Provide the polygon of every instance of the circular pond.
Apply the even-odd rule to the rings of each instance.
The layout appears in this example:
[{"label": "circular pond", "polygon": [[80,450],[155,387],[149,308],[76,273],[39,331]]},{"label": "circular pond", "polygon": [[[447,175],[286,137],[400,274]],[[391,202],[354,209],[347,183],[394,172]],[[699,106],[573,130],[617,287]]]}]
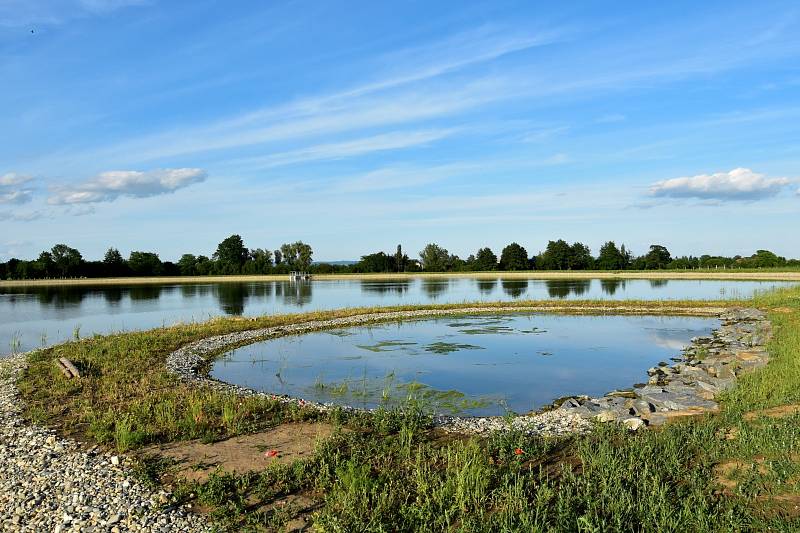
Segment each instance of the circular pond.
[{"label": "circular pond", "polygon": [[583,316],[516,314],[449,317],[337,329],[271,339],[232,350],[215,362],[210,377],[257,390],[311,400],[367,408],[396,405],[412,395],[438,413],[482,416],[529,412],[564,396],[582,394],[596,396],[646,380],[646,369],[679,354],[692,337],[709,334],[720,322],[711,318],[646,316]]}]

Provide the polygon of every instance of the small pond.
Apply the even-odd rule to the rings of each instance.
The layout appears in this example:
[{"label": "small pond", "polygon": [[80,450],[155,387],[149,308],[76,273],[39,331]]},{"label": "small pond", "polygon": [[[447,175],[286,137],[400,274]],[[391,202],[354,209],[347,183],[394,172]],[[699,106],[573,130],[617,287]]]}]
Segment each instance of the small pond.
[{"label": "small pond", "polygon": [[584,394],[596,396],[647,380],[646,369],[678,355],[692,337],[706,335],[720,323],[712,318],[642,316],[581,316],[519,314],[439,318],[325,331],[273,339],[238,348],[224,355],[212,366],[211,377],[258,390],[316,401],[370,408],[395,405],[412,395],[437,413],[481,416],[523,413],[545,406],[561,396]]}]

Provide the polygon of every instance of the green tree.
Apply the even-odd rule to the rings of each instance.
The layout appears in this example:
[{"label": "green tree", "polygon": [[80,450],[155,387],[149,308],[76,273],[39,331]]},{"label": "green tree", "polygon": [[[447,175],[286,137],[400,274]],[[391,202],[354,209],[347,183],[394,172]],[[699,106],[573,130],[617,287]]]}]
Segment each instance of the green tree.
[{"label": "green tree", "polygon": [[217,261],[219,271],[224,274],[236,274],[240,273],[244,264],[248,257],[248,251],[239,235],[234,234],[220,242],[213,257]]},{"label": "green tree", "polygon": [[45,277],[49,277],[54,275],[57,270],[56,265],[51,252],[43,251],[39,256],[37,260],[39,272]]},{"label": "green tree", "polygon": [[601,246],[596,263],[597,267],[602,270],[621,270],[627,267],[626,262],[620,249],[616,245],[614,241],[608,241]]},{"label": "green tree", "polygon": [[301,241],[289,244],[283,244],[280,249],[283,263],[287,264],[292,270],[309,271],[312,261],[313,251],[310,245],[306,244]]},{"label": "green tree", "polygon": [[250,251],[248,260],[245,264],[244,271],[249,274],[265,274],[271,271],[272,265],[272,252],[265,249],[257,248]]},{"label": "green tree", "polygon": [[575,242],[570,248],[569,268],[573,270],[584,270],[593,268],[594,264],[594,259],[588,246],[585,245],[579,242]]},{"label": "green tree", "polygon": [[183,254],[180,258],[177,264],[178,268],[182,276],[190,276],[198,274],[196,267],[197,263],[197,257],[192,254]]},{"label": "green tree", "polygon": [[570,268],[570,264],[572,252],[570,245],[565,241],[560,239],[556,241],[549,241],[545,251],[540,256],[537,262],[537,268],[549,270],[566,270]]},{"label": "green tree", "polygon": [[395,262],[395,258],[391,258],[383,252],[374,253],[362,256],[359,262],[353,267],[354,271],[367,273],[376,272],[388,272],[393,270]]},{"label": "green tree", "polygon": [[162,272],[162,265],[158,254],[150,252],[132,251],[129,256],[128,263],[129,267],[134,274],[138,276],[151,276],[160,275]]},{"label": "green tree", "polygon": [[426,271],[445,271],[447,267],[450,257],[449,252],[445,249],[432,242],[424,247],[422,251],[419,254],[422,268]]},{"label": "green tree", "polygon": [[644,257],[644,268],[648,270],[652,270],[665,269],[671,261],[671,255],[667,248],[661,245],[654,245],[656,244],[650,246],[649,252]]},{"label": "green tree", "polygon": [[64,244],[56,244],[51,250],[51,255],[57,271],[60,276],[64,277],[77,275],[79,269],[83,261],[83,259],[79,251]]},{"label": "green tree", "polygon": [[520,245],[514,242],[508,245],[502,250],[500,258],[500,269],[505,270],[513,271],[516,270],[527,270],[529,266],[527,251]]},{"label": "green tree", "polygon": [[120,276],[124,274],[126,269],[125,261],[119,250],[111,246],[106,252],[102,261],[105,272],[104,273],[105,275],[116,276]]},{"label": "green tree", "polygon": [[[478,251],[472,262],[472,269],[478,271],[492,271],[497,269],[498,265],[498,259],[495,253],[490,248],[486,247],[478,250]],[[469,259],[467,263],[470,263]]]}]

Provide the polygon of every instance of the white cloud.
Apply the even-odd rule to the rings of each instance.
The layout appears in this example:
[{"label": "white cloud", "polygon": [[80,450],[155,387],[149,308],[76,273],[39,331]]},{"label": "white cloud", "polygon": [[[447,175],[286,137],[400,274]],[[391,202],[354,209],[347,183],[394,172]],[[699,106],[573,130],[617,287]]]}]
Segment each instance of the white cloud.
[{"label": "white cloud", "polygon": [[45,215],[39,211],[23,212],[0,211],[0,221],[29,221],[41,218]]},{"label": "white cloud", "polygon": [[777,195],[783,188],[792,182],[786,177],[768,178],[763,174],[758,173],[746,168],[736,168],[728,172],[722,172],[685,177],[674,178],[657,182],[650,187],[650,193],[654,196],[677,198],[693,198],[709,200],[737,200],[744,201],[761,199]]},{"label": "white cloud", "polygon": [[165,169],[146,172],[136,171],[112,171],[104,172],[92,179],[74,186],[65,186],[56,188],[53,195],[48,199],[48,203],[55,205],[61,205],[80,204],[112,201],[121,196],[141,198],[170,193],[193,184],[204,181],[207,176],[206,171],[196,168],[179,168],[177,169]]},{"label": "white cloud", "polygon": [[0,204],[22,204],[31,201],[32,197],[32,190],[24,186],[32,180],[31,176],[22,175],[15,173],[7,173],[0,176]]}]

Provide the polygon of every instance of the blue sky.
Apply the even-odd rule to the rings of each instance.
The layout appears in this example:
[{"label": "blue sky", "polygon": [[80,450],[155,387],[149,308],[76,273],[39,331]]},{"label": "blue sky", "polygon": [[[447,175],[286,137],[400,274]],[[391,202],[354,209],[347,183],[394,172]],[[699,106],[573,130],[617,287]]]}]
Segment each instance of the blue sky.
[{"label": "blue sky", "polygon": [[800,255],[800,7],[796,2],[504,2],[245,2],[98,0],[0,0],[0,258],[30,257],[60,241],[79,248],[87,258],[98,258],[111,244],[123,250],[154,250],[166,261],[186,252],[210,254],[221,239],[238,232],[250,247],[276,248],[283,242],[301,240],[312,244],[317,260],[351,259],[401,243],[412,256],[430,241],[464,257],[486,244],[498,251],[513,240],[536,254],[552,238],[583,241],[595,251],[610,238],[642,254],[650,243],[663,243],[674,253],[750,254],[760,246],[794,258]]}]

